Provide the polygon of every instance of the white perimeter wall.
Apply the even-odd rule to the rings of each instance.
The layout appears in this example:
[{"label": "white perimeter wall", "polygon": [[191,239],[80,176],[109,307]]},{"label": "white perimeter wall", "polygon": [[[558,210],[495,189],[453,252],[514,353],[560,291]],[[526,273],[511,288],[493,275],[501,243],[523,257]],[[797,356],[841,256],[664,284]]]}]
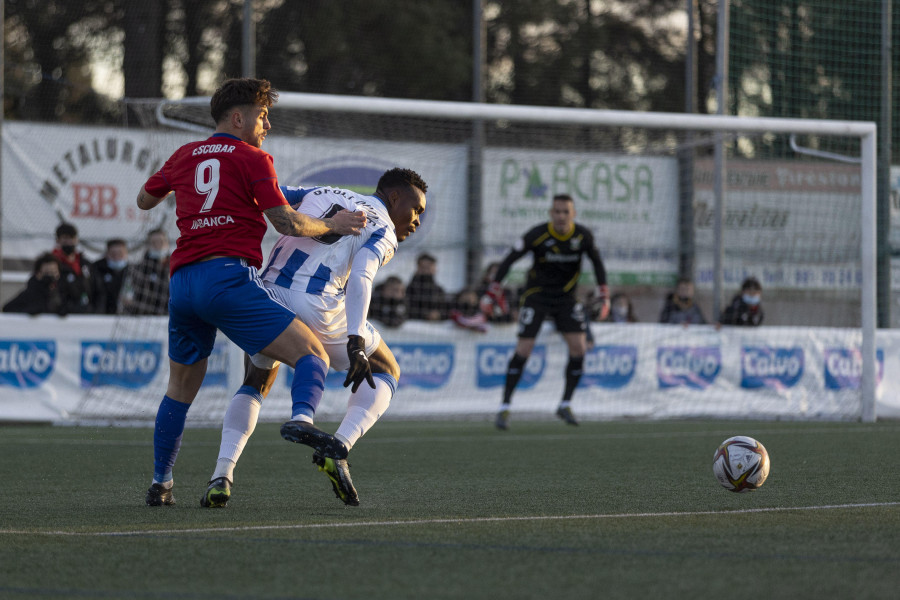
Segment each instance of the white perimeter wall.
[{"label": "white perimeter wall", "polygon": [[[622,325],[592,324],[597,343],[586,358],[584,379],[575,397],[576,414],[585,419],[696,417],[823,419],[855,419],[859,412],[858,402],[860,333],[854,329],[766,327],[753,330],[644,324]],[[0,421],[52,421],[73,419],[87,396],[91,418],[153,420],[168,376],[165,318],[118,319],[104,316],[37,317],[0,314]],[[515,340],[513,326],[496,327],[484,334],[457,328],[451,323],[410,322],[397,329],[382,329],[385,338],[397,356],[404,373],[388,416],[489,418],[498,408],[506,364]],[[543,332],[514,399],[515,411],[550,416],[562,392],[566,352],[560,337],[551,328]],[[188,417],[195,422],[219,422],[230,397],[242,381],[242,354],[231,342],[219,337],[202,392]],[[877,336],[879,382],[877,408],[878,417],[900,417],[900,332],[881,330]],[[261,419],[277,422],[290,417],[289,369],[283,368],[269,398],[264,403]],[[333,418],[343,414],[347,393],[341,386],[343,375],[330,375],[319,415]]]}]

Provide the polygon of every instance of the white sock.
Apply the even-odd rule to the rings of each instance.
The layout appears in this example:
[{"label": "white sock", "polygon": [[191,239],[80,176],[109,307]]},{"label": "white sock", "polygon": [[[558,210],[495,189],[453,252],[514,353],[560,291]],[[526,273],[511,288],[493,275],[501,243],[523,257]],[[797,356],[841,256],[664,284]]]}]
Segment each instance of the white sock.
[{"label": "white sock", "polygon": [[211,481],[220,477],[226,477],[229,481],[234,482],[234,477],[233,473],[236,463],[230,459],[226,458],[218,458],[216,465],[216,469],[210,480]]},{"label": "white sock", "polygon": [[261,397],[258,393],[249,395],[243,388],[234,395],[224,416],[222,434],[219,454],[215,471],[211,479],[215,479],[219,477],[226,477],[234,483],[233,472],[234,468],[249,438],[255,429],[261,405]]},{"label": "white sock", "polygon": [[386,411],[391,401],[396,384],[391,377],[383,374],[376,374],[374,378],[376,386],[374,390],[364,382],[355,393],[351,394],[346,414],[334,436],[341,441],[350,449],[359,438],[363,436]]},{"label": "white sock", "polygon": [[568,401],[564,400],[559,403],[558,408],[562,409],[570,406],[571,402],[570,400]]}]

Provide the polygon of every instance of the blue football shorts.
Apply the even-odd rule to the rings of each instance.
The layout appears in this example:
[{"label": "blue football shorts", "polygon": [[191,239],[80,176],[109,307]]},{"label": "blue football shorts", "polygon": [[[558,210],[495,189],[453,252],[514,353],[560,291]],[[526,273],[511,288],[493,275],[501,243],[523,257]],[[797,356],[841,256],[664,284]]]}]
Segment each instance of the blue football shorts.
[{"label": "blue football shorts", "polygon": [[275,299],[263,285],[254,267],[248,266],[243,259],[226,257],[190,264],[176,270],[170,280],[169,317],[169,358],[177,363],[188,365],[208,357],[212,351],[218,329],[243,350],[251,355],[258,353],[276,339],[289,325],[294,318],[293,312]]}]

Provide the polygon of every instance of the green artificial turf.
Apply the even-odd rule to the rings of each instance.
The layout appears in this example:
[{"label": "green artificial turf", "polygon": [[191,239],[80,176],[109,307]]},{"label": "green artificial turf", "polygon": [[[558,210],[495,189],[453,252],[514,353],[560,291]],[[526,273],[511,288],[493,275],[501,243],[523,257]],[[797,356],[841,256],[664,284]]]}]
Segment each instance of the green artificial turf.
[{"label": "green artificial turf", "polygon": [[[277,425],[259,425],[237,469],[232,499],[224,510],[198,507],[217,456],[219,430],[188,428],[175,471],[177,506],[149,508],[143,498],[152,473],[152,430],[137,428],[0,426],[0,598],[323,598],[530,598],[554,600],[558,598],[900,598],[900,483],[893,458],[900,455],[900,424],[684,421],[585,423],[576,428],[557,422],[512,422],[509,432],[497,432],[488,422],[380,422],[352,451],[349,462],[362,505],[348,508],[335,498],[326,477],[314,469],[308,448],[280,440]],[[737,495],[721,488],[711,473],[711,460],[718,443],[733,435],[750,435],[764,443],[773,462],[769,479],[759,491]]]}]

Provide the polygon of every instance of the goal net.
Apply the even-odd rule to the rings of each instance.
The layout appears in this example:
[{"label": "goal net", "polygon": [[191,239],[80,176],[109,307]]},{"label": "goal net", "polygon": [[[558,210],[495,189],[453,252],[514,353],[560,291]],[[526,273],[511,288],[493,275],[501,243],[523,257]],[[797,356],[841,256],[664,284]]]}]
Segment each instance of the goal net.
[{"label": "goal net", "polygon": [[[379,301],[370,314],[404,371],[388,417],[490,418],[499,406],[506,368],[516,342],[515,303],[532,257],[517,261],[504,283],[513,302],[512,317],[493,313],[485,320],[479,306],[486,274],[530,227],[547,222],[552,196],[566,193],[575,200],[576,221],[591,229],[605,265],[611,292],[630,302],[637,323],[599,322],[593,301],[594,273],[585,260],[578,292],[589,315],[593,341],[572,407],[582,419],[687,417],[871,419],[882,357],[874,342],[874,127],[871,123],[707,116],[433,102],[283,93],[270,114],[273,128],[263,147],[274,156],[281,185],[345,187],[371,194],[382,171],[397,166],[415,169],[429,183],[428,206],[420,228],[378,274]],[[552,323],[545,323],[513,399],[513,410],[524,418],[551,418],[563,391],[568,349]],[[130,103],[140,131],[163,160],[178,146],[213,131],[206,97],[176,101]],[[164,358],[151,383],[136,390],[113,385],[90,385],[73,416],[80,419],[152,419],[166,386],[167,368]],[[220,334],[202,390],[188,417],[194,421],[219,422],[242,377],[242,355]],[[764,320],[759,328],[714,325],[750,276],[761,283]],[[704,323],[659,324],[664,304],[683,275],[689,275]],[[165,341],[165,317],[117,317],[114,339]],[[290,369],[283,367],[260,416],[277,422],[290,416]],[[341,416],[347,404],[341,374],[331,374],[320,411],[323,419]],[[266,254],[278,236],[270,229],[263,246]],[[717,143],[725,160],[715,160]]]}]

